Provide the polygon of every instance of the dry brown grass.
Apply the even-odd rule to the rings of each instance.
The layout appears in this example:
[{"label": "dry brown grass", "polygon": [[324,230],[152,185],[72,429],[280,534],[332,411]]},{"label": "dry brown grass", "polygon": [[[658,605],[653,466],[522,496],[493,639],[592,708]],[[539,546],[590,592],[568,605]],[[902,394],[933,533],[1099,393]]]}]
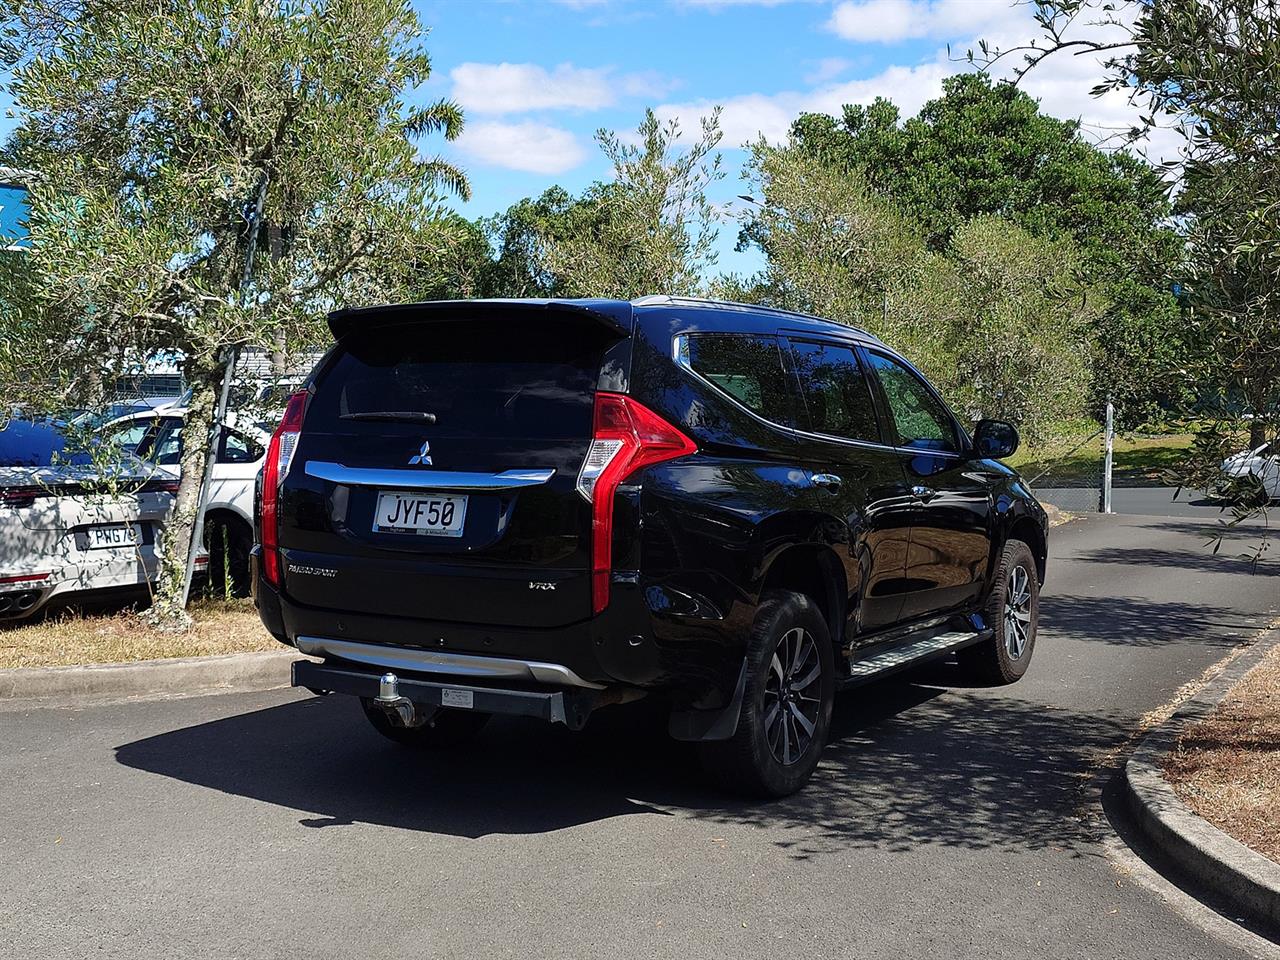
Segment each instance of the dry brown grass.
[{"label": "dry brown grass", "polygon": [[132,610],[96,615],[65,613],[28,625],[0,628],[0,668],[48,666],[132,661],[256,651],[278,648],[279,644],[265,631],[250,601],[217,601],[203,600],[194,602],[190,610],[196,625],[186,634],[163,633],[149,628]]},{"label": "dry brown grass", "polygon": [[1179,795],[1197,814],[1237,839],[1275,861],[1280,862],[1280,646],[1276,647],[1235,685],[1216,711],[1208,719],[1183,731],[1177,748],[1166,760],[1165,773]]}]

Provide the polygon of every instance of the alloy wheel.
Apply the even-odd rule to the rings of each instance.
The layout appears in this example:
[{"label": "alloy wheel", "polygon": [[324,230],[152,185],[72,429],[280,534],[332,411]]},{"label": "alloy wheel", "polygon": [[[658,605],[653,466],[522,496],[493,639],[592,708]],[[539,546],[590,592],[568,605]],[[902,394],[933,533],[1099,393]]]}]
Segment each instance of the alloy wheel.
[{"label": "alloy wheel", "polygon": [[771,753],[778,762],[789,765],[801,759],[812,745],[821,707],[821,661],[816,643],[811,635],[801,627],[794,627],[781,637],[771,659],[764,694],[764,725],[766,737]]},{"label": "alloy wheel", "polygon": [[1004,610],[1004,641],[1006,652],[1011,660],[1019,660],[1025,652],[1029,643],[1032,625],[1032,614],[1031,607],[1032,595],[1030,574],[1020,563],[1010,571],[1006,587]]}]

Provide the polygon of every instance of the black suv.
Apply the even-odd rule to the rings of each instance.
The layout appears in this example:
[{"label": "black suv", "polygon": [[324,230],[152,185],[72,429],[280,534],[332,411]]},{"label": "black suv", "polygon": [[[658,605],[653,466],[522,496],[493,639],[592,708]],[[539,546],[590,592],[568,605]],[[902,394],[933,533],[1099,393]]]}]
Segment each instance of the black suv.
[{"label": "black suv", "polygon": [[260,616],[277,639],[321,660],[294,663],[295,686],[359,696],[374,728],[396,742],[418,746],[452,744],[476,732],[492,713],[533,716],[579,729],[595,708],[653,695],[669,706],[672,736],[702,742],[707,761],[724,781],[758,794],[781,796],[802,787],[819,760],[837,690],[952,652],[970,672],[994,683],[1018,680],[1032,656],[1046,556],[1046,515],[1016,472],[997,462],[1019,443],[1011,425],[986,419],[969,435],[916,369],[875,338],[840,324],[766,308],[671,297],[636,300],[433,302],[337,312],[329,320],[336,343],[286,409],[260,478],[253,584]]}]

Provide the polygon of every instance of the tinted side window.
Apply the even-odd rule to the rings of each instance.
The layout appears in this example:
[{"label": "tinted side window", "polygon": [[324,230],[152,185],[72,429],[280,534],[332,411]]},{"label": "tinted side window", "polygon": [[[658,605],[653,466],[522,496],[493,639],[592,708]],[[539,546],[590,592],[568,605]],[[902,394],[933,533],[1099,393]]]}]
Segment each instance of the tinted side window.
[{"label": "tinted side window", "polygon": [[771,336],[743,335],[695,335],[687,339],[687,359],[691,368],[718,388],[761,417],[774,423],[791,426],[793,420],[785,373],[776,338]]},{"label": "tinted side window", "polygon": [[880,382],[897,430],[899,445],[928,450],[959,451],[959,446],[953,419],[943,404],[914,372],[902,364],[884,355],[868,351],[867,357]]},{"label": "tinted side window", "polygon": [[881,442],[875,410],[866,376],[852,348],[835,344],[792,340],[791,345],[799,384],[808,414],[809,428],[815,432],[844,439]]}]

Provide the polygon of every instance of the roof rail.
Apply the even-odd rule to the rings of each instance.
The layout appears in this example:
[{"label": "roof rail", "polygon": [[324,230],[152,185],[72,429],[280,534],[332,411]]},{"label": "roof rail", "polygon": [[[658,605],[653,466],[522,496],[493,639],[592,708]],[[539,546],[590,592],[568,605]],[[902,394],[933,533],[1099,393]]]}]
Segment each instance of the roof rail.
[{"label": "roof rail", "polygon": [[872,339],[878,339],[862,328],[801,312],[768,306],[720,299],[678,295],[647,295],[631,301],[633,306],[652,306],[664,304],[689,304],[694,305],[732,307],[784,317],[797,318],[825,323],[833,323],[844,326],[863,334]]}]

